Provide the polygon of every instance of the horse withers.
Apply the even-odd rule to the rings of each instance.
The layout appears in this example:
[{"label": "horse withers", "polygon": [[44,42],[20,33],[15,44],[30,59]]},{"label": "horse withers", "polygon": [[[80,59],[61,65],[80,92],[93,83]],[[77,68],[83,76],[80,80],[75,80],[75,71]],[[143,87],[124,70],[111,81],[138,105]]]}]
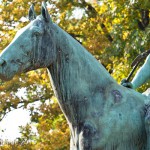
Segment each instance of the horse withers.
[{"label": "horse withers", "polygon": [[[144,105],[149,103],[149,98],[131,89],[128,89],[116,83],[116,82],[105,69],[87,50],[68,34],[52,22],[47,9],[45,3],[42,3],[41,15],[36,17],[33,6],[30,7],[29,14],[30,23],[25,27],[18,31],[14,39],[3,51],[0,56],[0,78],[4,80],[10,80],[16,74],[40,68],[47,67],[49,71],[52,85],[60,106],[69,124],[71,134],[70,147],[71,150],[141,150],[148,149],[149,137],[149,127],[148,123],[149,119],[149,115],[148,110],[145,118]],[[146,123],[147,127],[145,129],[145,119]]]}]

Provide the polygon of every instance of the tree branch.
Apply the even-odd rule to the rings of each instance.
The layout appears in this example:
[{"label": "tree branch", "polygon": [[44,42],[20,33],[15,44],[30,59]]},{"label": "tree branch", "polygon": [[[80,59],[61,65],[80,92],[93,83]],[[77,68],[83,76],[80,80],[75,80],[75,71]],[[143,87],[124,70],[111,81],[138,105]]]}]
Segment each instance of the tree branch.
[{"label": "tree branch", "polygon": [[146,10],[142,9],[141,12],[141,20],[142,21],[138,20],[138,26],[140,30],[144,31],[145,29],[149,24],[149,10]]}]

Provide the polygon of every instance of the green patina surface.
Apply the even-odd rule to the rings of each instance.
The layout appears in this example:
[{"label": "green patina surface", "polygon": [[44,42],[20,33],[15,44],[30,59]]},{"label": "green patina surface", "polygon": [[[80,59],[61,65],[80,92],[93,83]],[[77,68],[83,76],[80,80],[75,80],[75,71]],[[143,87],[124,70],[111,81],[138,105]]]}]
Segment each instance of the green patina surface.
[{"label": "green patina surface", "polygon": [[[105,69],[87,50],[68,34],[51,21],[45,3],[43,3],[42,6],[41,16],[36,17],[33,6],[30,8],[29,15],[31,22],[25,27],[18,32],[14,39],[3,52],[0,56],[0,78],[7,80],[11,79],[16,74],[33,70],[38,68],[47,67],[49,71],[52,85],[56,96],[62,110],[65,115],[69,125],[71,133],[70,149],[73,150],[140,150],[149,149],[149,111],[145,112],[145,105],[149,104],[150,98],[137,92],[132,89],[128,89],[116,83],[116,82]],[[138,84],[133,81],[135,88]],[[148,105],[146,110],[149,110]],[[140,80],[141,84],[144,82]]]}]

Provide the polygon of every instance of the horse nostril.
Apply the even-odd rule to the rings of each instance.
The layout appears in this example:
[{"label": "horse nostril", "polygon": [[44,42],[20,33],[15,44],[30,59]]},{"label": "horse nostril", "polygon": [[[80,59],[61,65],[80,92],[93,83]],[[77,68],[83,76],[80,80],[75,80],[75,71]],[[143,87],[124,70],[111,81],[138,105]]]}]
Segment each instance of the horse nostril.
[{"label": "horse nostril", "polygon": [[0,66],[4,65],[6,62],[6,61],[1,58],[0,59]]}]

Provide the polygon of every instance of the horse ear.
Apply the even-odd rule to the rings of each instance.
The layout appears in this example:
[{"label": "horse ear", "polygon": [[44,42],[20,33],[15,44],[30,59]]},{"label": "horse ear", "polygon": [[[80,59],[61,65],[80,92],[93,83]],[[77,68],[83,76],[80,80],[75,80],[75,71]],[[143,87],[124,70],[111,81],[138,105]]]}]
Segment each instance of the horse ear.
[{"label": "horse ear", "polygon": [[52,21],[48,12],[47,7],[46,9],[46,4],[47,3],[43,2],[42,3],[41,13],[46,22],[52,22]]},{"label": "horse ear", "polygon": [[36,14],[34,10],[34,6],[33,3],[30,7],[28,17],[29,15],[29,19],[30,21],[36,19]]}]

